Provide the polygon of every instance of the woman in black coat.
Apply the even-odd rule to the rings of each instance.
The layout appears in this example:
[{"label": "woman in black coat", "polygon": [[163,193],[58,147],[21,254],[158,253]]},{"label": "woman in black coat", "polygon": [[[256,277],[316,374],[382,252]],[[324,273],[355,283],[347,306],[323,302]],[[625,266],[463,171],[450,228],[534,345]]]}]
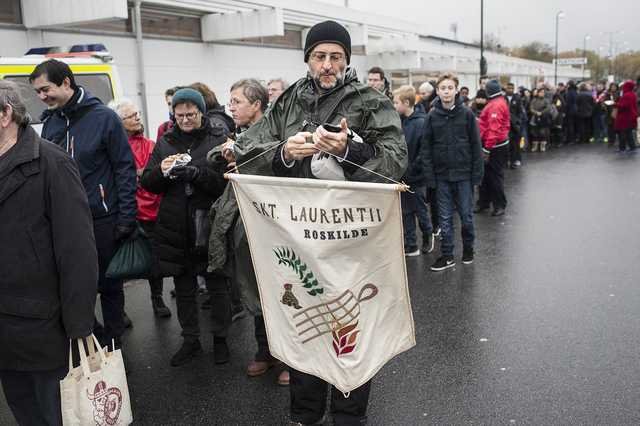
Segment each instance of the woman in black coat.
[{"label": "woman in black coat", "polygon": [[153,236],[153,244],[159,259],[159,268],[162,276],[173,276],[176,288],[177,310],[184,340],[182,347],[171,359],[172,367],[184,364],[203,351],[199,340],[198,308],[196,300],[197,288],[197,275],[204,276],[211,291],[214,303],[211,310],[214,336],[214,356],[216,363],[228,363],[229,356],[226,340],[227,329],[231,321],[231,315],[227,280],[223,277],[206,273],[207,250],[209,231],[208,213],[212,203],[222,194],[226,184],[223,174],[224,165],[217,166],[207,163],[206,154],[212,149],[226,140],[226,136],[219,126],[211,126],[207,117],[205,102],[201,94],[189,87],[175,93],[172,102],[176,124],[169,133],[165,134],[157,144],[141,178],[141,185],[148,191],[163,195]]}]

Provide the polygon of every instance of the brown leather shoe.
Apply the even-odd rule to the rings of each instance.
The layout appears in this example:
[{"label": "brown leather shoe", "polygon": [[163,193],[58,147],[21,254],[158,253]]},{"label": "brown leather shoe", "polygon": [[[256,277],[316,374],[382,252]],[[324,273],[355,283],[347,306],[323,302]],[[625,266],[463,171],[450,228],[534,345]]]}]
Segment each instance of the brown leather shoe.
[{"label": "brown leather shoe", "polygon": [[290,375],[288,370],[284,369],[279,375],[277,380],[277,384],[280,386],[289,386],[290,382]]},{"label": "brown leather shoe", "polygon": [[272,367],[278,363],[278,360],[268,361],[258,361],[254,360],[249,363],[247,370],[247,375],[250,377],[254,377],[259,376],[264,374]]}]

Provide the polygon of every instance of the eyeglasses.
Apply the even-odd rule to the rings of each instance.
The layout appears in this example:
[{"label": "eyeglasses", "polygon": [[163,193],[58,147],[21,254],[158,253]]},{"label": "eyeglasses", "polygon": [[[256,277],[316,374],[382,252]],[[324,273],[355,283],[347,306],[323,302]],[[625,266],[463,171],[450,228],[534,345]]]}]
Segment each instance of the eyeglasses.
[{"label": "eyeglasses", "polygon": [[177,121],[184,121],[185,119],[189,121],[191,121],[195,119],[198,115],[200,113],[196,112],[189,112],[191,113],[180,114],[176,114],[174,115]]},{"label": "eyeglasses", "polygon": [[139,118],[140,116],[140,112],[137,111],[129,115],[122,118],[123,121],[126,120],[134,118]]},{"label": "eyeglasses", "polygon": [[244,101],[240,99],[235,98],[231,98],[233,99],[230,99],[227,105],[227,106],[231,107],[232,106],[240,105],[240,104],[244,103]]},{"label": "eyeglasses", "polygon": [[310,56],[313,61],[320,63],[324,63],[328,57],[331,63],[335,64],[340,63],[345,59],[345,55],[341,53],[333,52],[335,53],[319,52],[313,52]]}]

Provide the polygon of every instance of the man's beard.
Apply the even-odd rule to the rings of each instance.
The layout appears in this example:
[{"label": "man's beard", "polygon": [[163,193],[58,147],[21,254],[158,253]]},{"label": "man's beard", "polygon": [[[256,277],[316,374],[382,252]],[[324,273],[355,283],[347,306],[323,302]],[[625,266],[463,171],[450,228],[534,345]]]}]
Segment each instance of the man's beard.
[{"label": "man's beard", "polygon": [[[342,84],[344,80],[344,72],[340,71],[334,74],[330,74],[319,72],[313,75],[313,79],[318,87],[323,90],[330,90]],[[331,75],[335,77],[335,82],[330,83],[322,82],[321,77],[327,75]]]}]

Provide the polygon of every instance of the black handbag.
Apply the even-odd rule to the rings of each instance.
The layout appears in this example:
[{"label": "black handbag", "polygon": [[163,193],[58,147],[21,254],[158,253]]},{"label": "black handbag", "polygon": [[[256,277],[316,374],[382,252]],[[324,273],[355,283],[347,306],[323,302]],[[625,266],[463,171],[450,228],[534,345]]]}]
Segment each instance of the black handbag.
[{"label": "black handbag", "polygon": [[137,229],[131,237],[122,242],[110,262],[105,275],[107,278],[128,280],[129,279],[145,279],[149,277],[152,268],[153,262],[152,248],[151,243],[143,229],[138,225]]}]

